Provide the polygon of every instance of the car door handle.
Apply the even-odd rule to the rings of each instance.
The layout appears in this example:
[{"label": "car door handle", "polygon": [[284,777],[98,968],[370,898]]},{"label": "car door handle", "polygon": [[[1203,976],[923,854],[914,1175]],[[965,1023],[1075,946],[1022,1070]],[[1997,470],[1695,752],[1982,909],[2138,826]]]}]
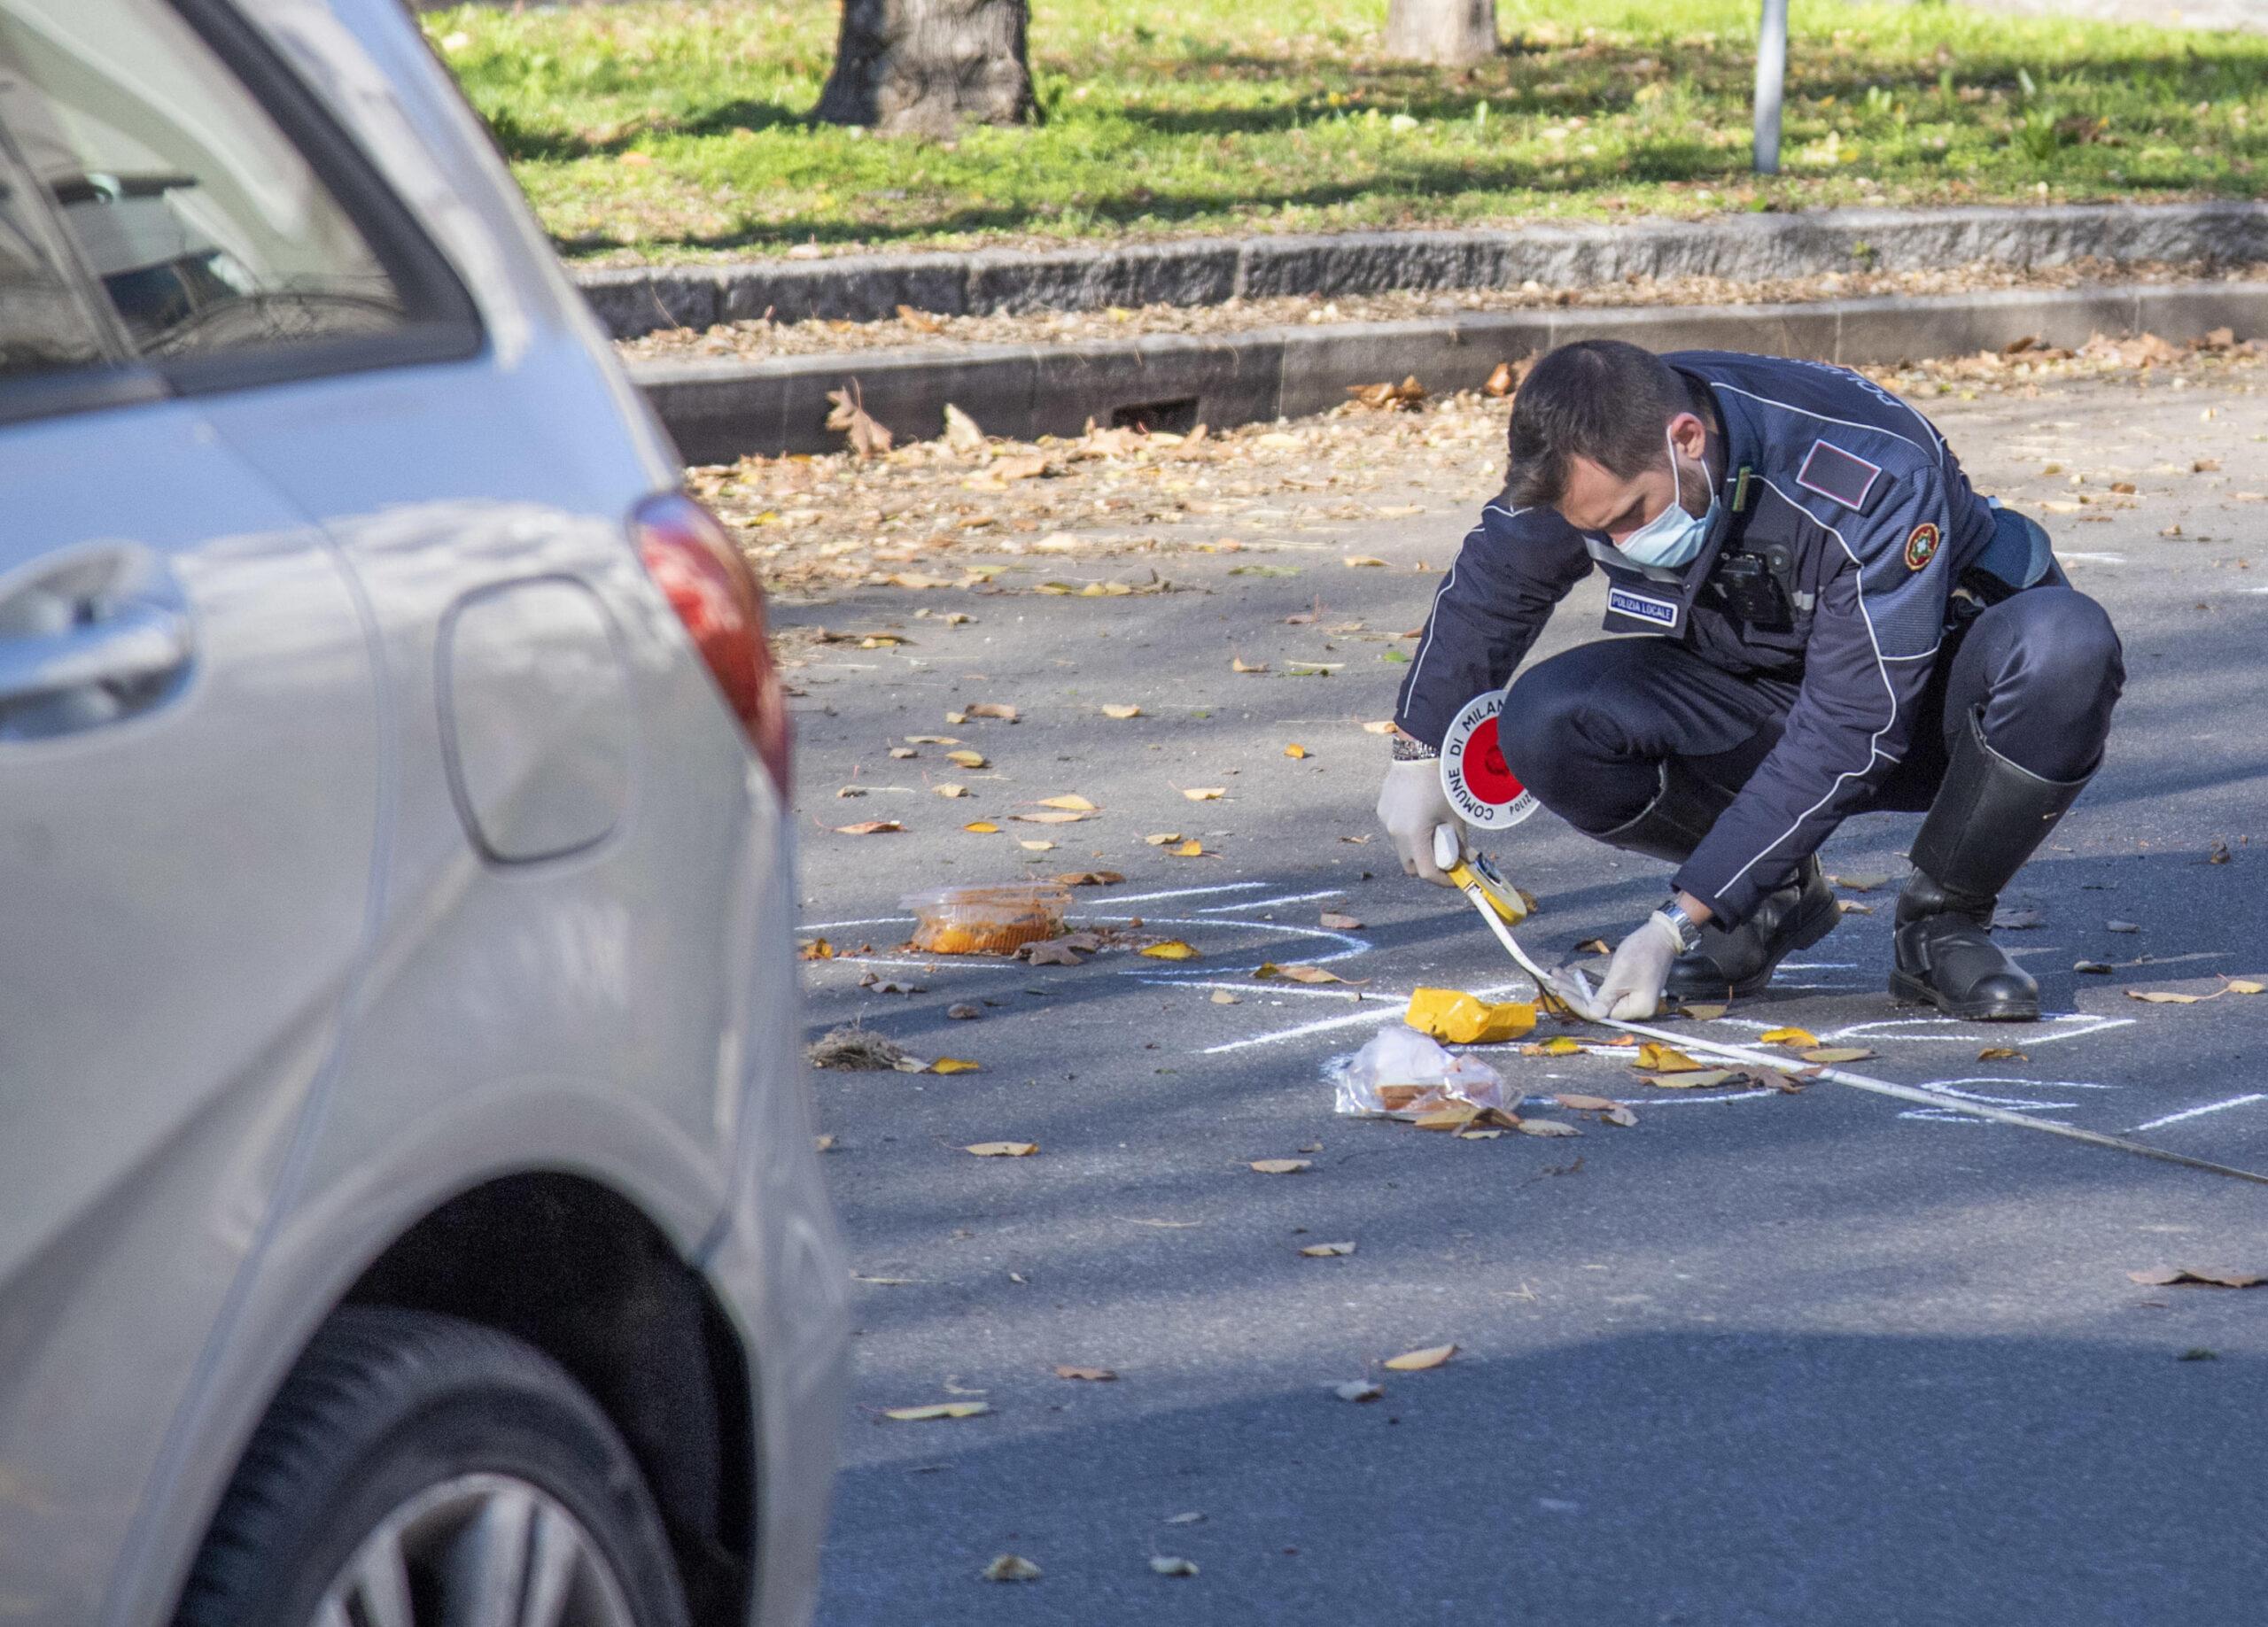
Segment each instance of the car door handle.
[{"label": "car door handle", "polygon": [[35,701],[98,686],[143,686],[172,675],[187,665],[194,650],[190,618],[178,608],[146,601],[130,601],[112,606],[97,619],[52,631],[0,637],[0,705]]}]

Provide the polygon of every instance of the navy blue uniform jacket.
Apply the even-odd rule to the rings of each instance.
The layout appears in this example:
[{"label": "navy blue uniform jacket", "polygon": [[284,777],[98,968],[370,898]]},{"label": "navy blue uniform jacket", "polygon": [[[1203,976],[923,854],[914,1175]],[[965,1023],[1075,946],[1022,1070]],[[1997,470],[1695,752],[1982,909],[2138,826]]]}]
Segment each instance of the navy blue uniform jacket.
[{"label": "navy blue uniform jacket", "polygon": [[[1834,366],[1728,353],[1688,351],[1664,359],[1707,389],[1723,429],[1725,461],[1717,517],[1697,558],[1677,573],[1647,571],[1623,559],[1602,536],[1581,534],[1553,510],[1488,505],[1436,593],[1428,624],[1401,693],[1395,721],[1414,738],[1437,746],[1456,712],[1478,693],[1506,685],[1558,602],[1597,564],[1610,576],[1608,629],[1670,638],[1722,670],[1799,682],[1780,741],[1677,875],[1675,883],[1735,922],[1851,813],[1861,810],[1906,751],[1947,622],[1949,597],[1961,573],[1992,538],[1993,519],[1938,431],[1917,410],[1855,374]],[[1760,615],[1729,592],[1735,554],[1772,557],[1786,589],[1782,613]]]}]

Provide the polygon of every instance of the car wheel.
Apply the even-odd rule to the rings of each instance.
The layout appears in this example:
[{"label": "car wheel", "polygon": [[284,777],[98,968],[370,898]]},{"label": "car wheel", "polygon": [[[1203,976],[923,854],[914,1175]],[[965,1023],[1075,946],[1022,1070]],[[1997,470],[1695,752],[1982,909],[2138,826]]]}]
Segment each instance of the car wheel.
[{"label": "car wheel", "polygon": [[353,1306],[338,1313],[317,1335],[259,1428],[222,1501],[183,1593],[175,1627],[687,1627],[686,1611],[667,1540],[637,1465],[603,1412],[563,1368],[539,1350],[500,1332],[440,1313]]}]

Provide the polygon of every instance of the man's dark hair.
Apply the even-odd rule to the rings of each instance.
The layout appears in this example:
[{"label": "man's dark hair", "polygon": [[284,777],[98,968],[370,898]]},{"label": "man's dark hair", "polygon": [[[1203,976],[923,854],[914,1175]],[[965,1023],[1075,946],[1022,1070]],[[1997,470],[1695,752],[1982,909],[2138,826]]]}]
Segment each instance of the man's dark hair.
[{"label": "man's dark hair", "polygon": [[1627,342],[1594,339],[1563,345],[1541,358],[1517,391],[1511,423],[1506,500],[1515,508],[1556,505],[1565,493],[1571,456],[1583,456],[1625,479],[1661,465],[1667,456],[1663,430],[1672,417],[1692,409],[1691,395],[1683,377],[1655,354]]}]

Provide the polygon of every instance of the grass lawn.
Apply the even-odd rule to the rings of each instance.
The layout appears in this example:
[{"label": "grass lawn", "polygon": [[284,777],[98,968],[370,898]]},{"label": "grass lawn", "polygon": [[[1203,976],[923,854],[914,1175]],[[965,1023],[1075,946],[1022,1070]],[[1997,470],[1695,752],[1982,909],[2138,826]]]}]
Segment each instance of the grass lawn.
[{"label": "grass lawn", "polygon": [[1666,215],[1843,205],[2257,196],[2268,105],[2268,38],[1984,14],[1943,4],[1876,5],[1795,0],[1782,177],[1761,182],[1747,172],[1756,0],[1503,0],[1505,51],[1472,72],[1408,68],[1377,60],[1386,0],[1035,0],[1030,44],[1044,120],[1031,128],[972,130],[953,143],[890,139],[804,122],[832,60],[837,0],[635,0],[624,5],[516,13],[473,7],[427,15],[423,26],[493,128],[549,230],[570,257],[630,261],[776,254],[806,243],[838,249]]}]

